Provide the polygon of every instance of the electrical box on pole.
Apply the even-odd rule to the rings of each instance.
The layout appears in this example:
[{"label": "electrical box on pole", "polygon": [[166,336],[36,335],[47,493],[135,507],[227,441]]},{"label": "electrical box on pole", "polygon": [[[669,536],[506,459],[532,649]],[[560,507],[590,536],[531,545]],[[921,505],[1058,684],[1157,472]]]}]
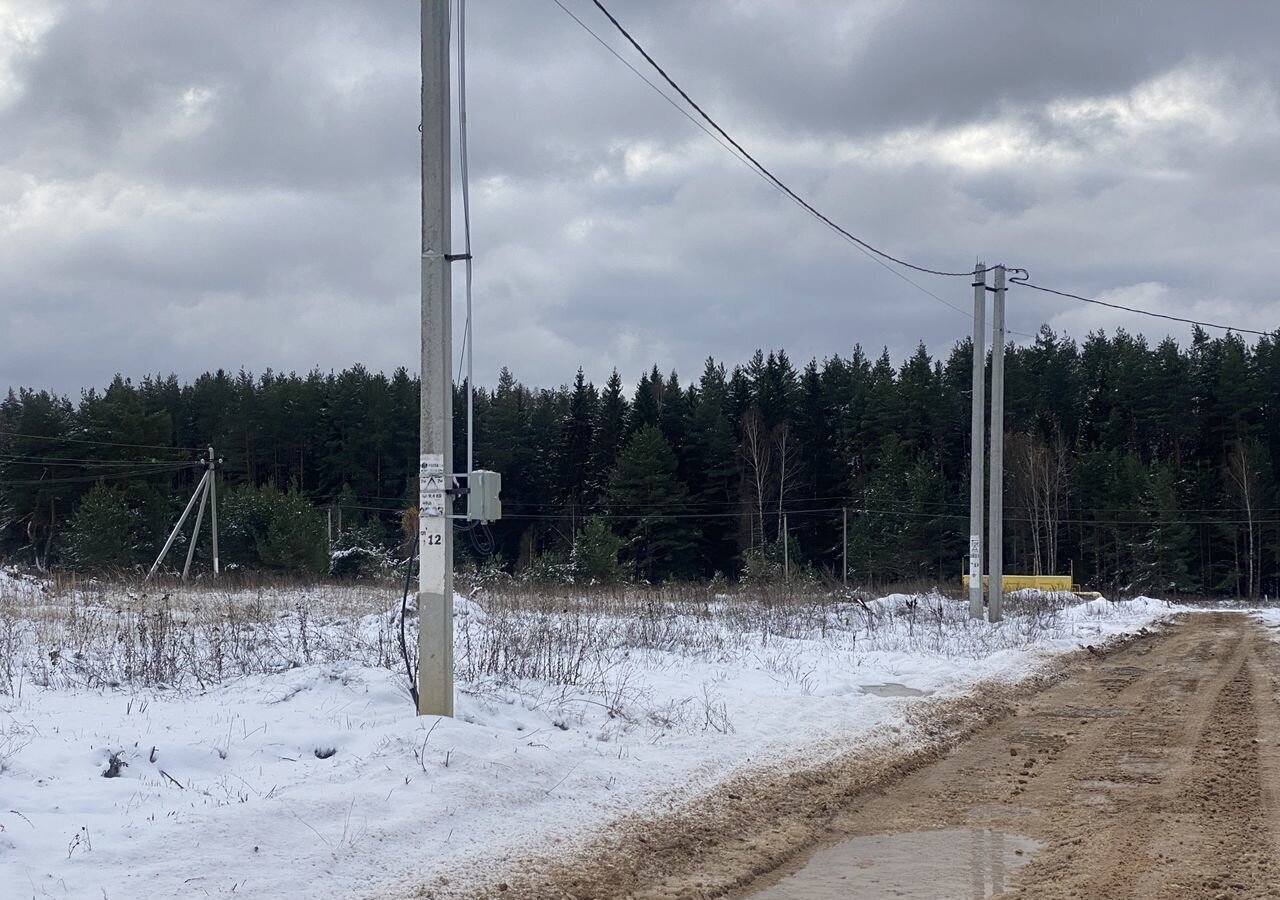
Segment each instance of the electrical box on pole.
[{"label": "electrical box on pole", "polygon": [[502,478],[500,473],[487,470],[478,470],[470,473],[468,477],[468,500],[467,519],[484,523],[498,521],[502,516],[501,492]]}]

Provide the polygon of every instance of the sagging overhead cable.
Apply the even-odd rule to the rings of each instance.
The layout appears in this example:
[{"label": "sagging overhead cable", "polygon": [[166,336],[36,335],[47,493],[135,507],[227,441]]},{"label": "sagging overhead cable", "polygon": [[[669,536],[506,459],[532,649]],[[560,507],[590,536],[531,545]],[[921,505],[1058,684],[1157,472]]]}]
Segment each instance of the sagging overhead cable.
[{"label": "sagging overhead cable", "polygon": [[753,156],[693,99],[656,61],[605,6],[600,0],[591,0],[619,32],[659,75],[691,107],[722,137],[745,158],[767,179],[807,212],[848,240],[868,251],[894,264],[925,274],[948,277],[972,277],[972,270],[960,271],[948,271],[921,266],[891,254],[858,237],[820,211],[796,192]]},{"label": "sagging overhead cable", "polygon": [[1010,284],[1061,297],[1130,313],[1207,328],[1258,336],[1269,336],[1275,333],[1231,325],[1197,320],[1114,303],[1051,288],[1030,282],[1028,272],[1024,269],[1011,269]]}]

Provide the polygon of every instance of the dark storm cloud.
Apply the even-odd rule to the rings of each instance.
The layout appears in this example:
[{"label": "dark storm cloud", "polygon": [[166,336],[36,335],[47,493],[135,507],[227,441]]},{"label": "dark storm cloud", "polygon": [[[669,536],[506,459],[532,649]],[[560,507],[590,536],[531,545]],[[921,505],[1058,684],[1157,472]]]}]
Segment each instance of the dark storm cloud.
[{"label": "dark storm cloud", "polygon": [[[113,375],[175,370],[188,377],[205,368],[416,367],[418,184],[418,4],[412,0],[201,3],[169,0],[12,0],[0,14],[0,382],[75,390]],[[1274,42],[1280,11],[1273,3],[892,2],[885,0],[614,2],[614,11],[707,108],[798,190],[849,227],[899,254],[946,267],[970,267],[977,257],[1031,267],[1037,279],[1116,300],[1262,328],[1280,325],[1269,268],[1277,233],[1280,50]],[[487,382],[504,363],[530,383],[561,384],[581,365],[598,381],[615,365],[631,380],[654,363],[693,378],[707,355],[741,361],[757,346],[786,346],[797,359],[888,345],[898,361],[923,338],[938,355],[966,332],[966,319],[874,263],[780,197],[640,82],[548,0],[471,2],[468,15],[469,116],[477,262],[477,370]],[[1014,292],[1009,326],[1031,333],[1045,320],[1081,338],[1092,327],[1168,330],[1148,320]],[[640,63],[586,0],[564,1],[621,53]],[[910,276],[962,310],[969,304],[966,283]]]}]

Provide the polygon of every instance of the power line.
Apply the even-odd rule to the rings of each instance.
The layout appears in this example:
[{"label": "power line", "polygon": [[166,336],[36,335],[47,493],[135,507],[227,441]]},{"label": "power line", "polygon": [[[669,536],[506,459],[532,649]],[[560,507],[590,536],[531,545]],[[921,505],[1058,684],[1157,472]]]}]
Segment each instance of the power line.
[{"label": "power line", "polygon": [[[1010,278],[1010,283],[1037,291],[1100,306],[1155,318],[1210,328],[1259,336],[1269,336],[1274,333],[1252,329],[1203,321],[1151,311],[1087,297],[1072,293],[1058,290],[1033,283],[1023,278]],[[1025,272],[1026,270],[1010,270]]]},{"label": "power line", "polygon": [[[604,508],[578,509],[579,515],[617,521],[632,521],[697,520],[716,521],[757,515],[756,509],[744,507],[734,510],[668,513],[615,511],[641,509],[644,505],[623,505]],[[968,521],[968,515],[942,512],[920,512],[867,506],[851,501],[845,505],[807,508],[792,505],[783,508],[783,514],[802,517],[832,515],[846,511],[854,514],[911,519]],[[1099,517],[1090,519],[1076,518],[1060,518],[1057,524],[1098,527],[1144,527],[1182,525],[1196,526],[1223,525],[1247,526],[1251,521],[1247,518],[1162,519],[1158,518],[1118,519]],[[569,511],[533,504],[517,503],[503,504],[526,512],[504,512],[504,519],[537,522],[561,521],[569,517]],[[389,507],[358,504],[341,504],[344,508],[370,512],[401,513],[405,507]],[[1024,524],[1042,521],[1034,518],[1005,516],[1005,521]],[[1254,526],[1280,523],[1278,518],[1253,518]],[[766,518],[776,518],[778,510],[772,509],[766,512]],[[1137,510],[1115,510],[1111,512],[1137,513]]]},{"label": "power line", "polygon": [[55,443],[61,442],[124,448],[166,450],[172,452],[200,452],[202,448],[193,448],[167,445],[111,442],[93,439],[58,435],[36,434],[7,431],[0,431],[0,439],[14,437],[39,440]]},{"label": "power line", "polygon": [[[923,272],[959,276],[973,273],[944,273],[920,267],[896,258],[864,243],[815,210],[759,164],[736,143],[730,144],[688,112],[606,41],[560,0],[551,0],[588,34],[672,107],[706,134],[734,158],[770,187],[785,197],[798,203],[839,236],[852,241],[855,249],[910,286],[963,316],[971,319],[971,313],[952,303],[907,276],[886,262],[885,258]],[[1008,333],[1034,339],[1035,335],[1010,329]],[[709,117],[699,108],[699,112],[710,121]],[[655,68],[660,68],[650,59]],[[698,108],[690,99],[690,104]]]},{"label": "power line", "polygon": [[143,469],[132,469],[116,471],[100,472],[89,475],[62,477],[42,479],[30,479],[16,480],[0,477],[0,487],[18,486],[41,487],[45,486],[96,482],[102,480],[110,480],[153,477],[160,475],[170,475],[194,467],[197,463]]},{"label": "power line", "polygon": [[[782,512],[836,512],[843,510],[910,517],[968,519],[966,515],[946,511],[967,509],[967,503],[959,501],[933,500],[917,501],[926,509],[916,512],[867,505],[865,501],[846,493],[789,498]],[[416,506],[416,501],[409,498],[378,495],[328,493],[307,495],[311,501],[327,501],[326,505],[376,511],[397,512]],[[682,503],[680,508],[706,512],[712,515],[729,514],[757,514],[753,500],[725,499]],[[1094,518],[1058,518],[1061,524],[1081,523],[1144,524],[1154,520],[1119,520],[1106,517],[1142,513],[1140,507],[1090,507]],[[614,510],[645,510],[665,507],[670,504],[654,502],[604,503],[597,502],[578,506],[573,510],[579,515],[605,514]],[[550,517],[561,518],[571,515],[569,508],[528,501],[504,500],[504,508],[543,511]],[[1236,506],[1179,507],[1179,512],[1186,514],[1247,514],[1250,507]],[[1254,507],[1254,515],[1280,514],[1280,507]],[[1168,519],[1155,521],[1187,523],[1224,521],[1219,519]],[[358,505],[373,501],[399,505]],[[778,510],[775,506],[765,513],[776,516]],[[1043,519],[1021,518],[1015,521],[1043,521]],[[1230,520],[1247,523],[1247,517]],[[806,507],[806,504],[825,504],[817,507]],[[1011,506],[1010,509],[1025,509],[1025,506]],[[340,502],[345,498],[356,502]]]},{"label": "power line", "polygon": [[785,196],[781,188],[777,185],[715,133],[681,106],[598,34],[560,0],[551,0],[588,34],[647,85],[674,109],[706,134],[751,172],[772,188]]},{"label": "power line", "polygon": [[[716,132],[710,131],[635,68],[559,0],[552,0],[603,46],[675,108],[715,139],[738,159],[751,167],[761,177],[828,227],[868,254],[896,264],[922,273],[950,277],[963,277],[973,273],[943,271],[918,265],[888,253],[863,240],[835,222],[799,195],[751,154],[702,108],[663,68],[617,19],[600,0],[591,0],[618,31],[649,64]],[[1202,321],[1103,301],[1017,279],[1011,279],[1011,283],[1070,299],[1145,316],[1210,328],[1260,336],[1270,336],[1272,332]],[[909,284],[946,306],[966,316],[967,312],[886,265],[889,270]],[[1035,335],[1007,329],[1008,333],[1034,339]]]},{"label": "power line", "polygon": [[180,464],[178,460],[146,459],[90,459],[18,454],[0,452],[0,463],[31,465],[63,466],[84,468],[101,467],[117,467],[130,464],[147,465],[171,465]]},{"label": "power line", "polygon": [[761,163],[707,113],[656,61],[605,6],[600,0],[591,0],[623,36],[676,92],[719,134],[790,198],[808,212],[851,242],[880,257],[901,266],[926,274],[948,277],[970,277],[973,271],[946,271],[917,265],[880,249],[855,235],[818,210]]},{"label": "power line", "polygon": [[[466,316],[463,340],[467,366],[467,405],[466,416],[467,438],[467,457],[465,470],[468,474],[474,469],[474,371],[473,275],[469,181],[469,158],[467,124],[467,109],[465,35],[465,0],[458,0],[458,66],[459,128],[458,141],[464,235],[465,300]],[[461,381],[461,358],[458,381]]]}]

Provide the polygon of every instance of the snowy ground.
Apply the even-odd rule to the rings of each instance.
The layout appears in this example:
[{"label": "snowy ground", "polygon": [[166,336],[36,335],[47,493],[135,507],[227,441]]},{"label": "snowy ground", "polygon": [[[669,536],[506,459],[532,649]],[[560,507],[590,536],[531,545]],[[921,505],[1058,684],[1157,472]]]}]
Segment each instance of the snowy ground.
[{"label": "snowy ground", "polygon": [[564,848],[623,813],[688,798],[747,766],[810,763],[865,741],[912,741],[903,716],[913,700],[876,687],[888,683],[936,696],[962,692],[979,680],[1025,678],[1049,655],[1151,624],[1171,611],[1152,599],[1116,604],[1050,597],[1015,598],[1002,626],[969,622],[964,605],[935,596],[896,595],[868,602],[826,597],[775,603],[739,595],[683,602],[666,595],[586,599],[498,597],[456,601],[459,692],[457,719],[416,718],[394,650],[395,623],[384,592],[331,589],[153,597],[111,589],[59,592],[0,573],[0,883],[4,897],[121,898],[224,895],[272,898],[408,896],[411,885],[465,887],[468,879],[490,877],[513,855]]}]

